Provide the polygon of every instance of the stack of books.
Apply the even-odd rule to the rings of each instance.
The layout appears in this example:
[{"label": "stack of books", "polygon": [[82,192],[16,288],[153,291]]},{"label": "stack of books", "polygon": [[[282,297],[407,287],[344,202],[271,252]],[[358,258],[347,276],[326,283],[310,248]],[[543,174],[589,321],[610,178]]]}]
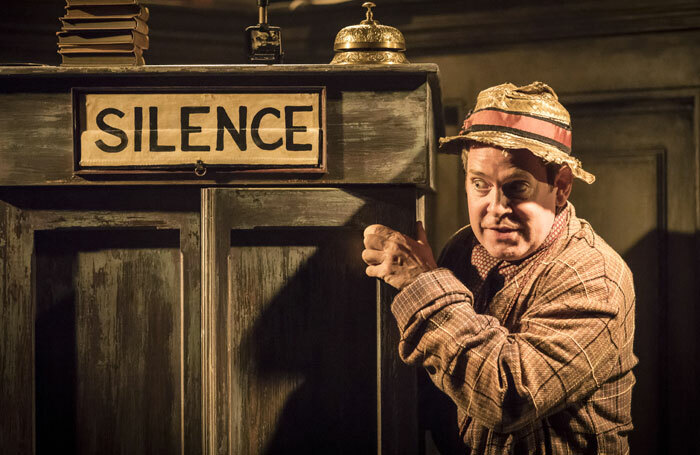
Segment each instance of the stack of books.
[{"label": "stack of books", "polygon": [[149,14],[148,8],[139,4],[139,0],[66,0],[65,15],[61,17],[62,27],[58,34],[58,52],[62,58],[62,65],[71,66],[136,65],[144,65],[143,50],[148,49],[149,42],[147,21]]}]

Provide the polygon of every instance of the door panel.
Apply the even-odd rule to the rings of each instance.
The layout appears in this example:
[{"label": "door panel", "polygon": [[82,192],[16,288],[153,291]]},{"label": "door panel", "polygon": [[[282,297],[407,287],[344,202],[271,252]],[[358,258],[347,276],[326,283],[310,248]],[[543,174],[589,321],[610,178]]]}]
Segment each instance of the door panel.
[{"label": "door panel", "polygon": [[205,381],[206,453],[257,454],[290,453],[414,453],[417,449],[415,394],[415,372],[397,360],[398,331],[388,308],[393,292],[365,275],[361,257],[363,229],[370,224],[381,222],[410,233],[415,215],[415,190],[349,191],[337,189],[261,189],[205,189],[203,216],[206,242],[205,281],[210,288],[205,295],[205,350],[212,375]]},{"label": "door panel", "polygon": [[[6,434],[3,447],[15,447],[28,454],[32,445],[37,453],[124,454],[201,452],[200,362],[199,293],[200,266],[198,213],[187,211],[184,200],[197,200],[197,191],[177,195],[157,190],[142,195],[128,190],[95,190],[91,191],[55,190],[9,190],[3,193],[4,231],[10,232],[1,255],[9,266],[3,269],[3,278],[31,291],[24,295],[5,296],[4,308],[13,310],[5,323],[20,325],[22,335],[5,341],[4,352],[28,380],[18,385],[6,367],[2,372],[4,383],[11,383],[16,395],[2,394],[3,402],[14,403],[13,412],[3,413],[3,424],[34,430]],[[180,196],[180,209],[169,213],[163,197]],[[100,211],[91,207],[102,198]],[[162,211],[153,210],[160,203]]]},{"label": "door panel", "polygon": [[[364,268],[356,261],[348,260],[356,252],[362,250],[362,238],[356,230],[311,228],[299,230],[232,231],[228,260],[229,306],[236,308],[231,317],[231,355],[233,438],[238,441],[239,453],[371,453],[376,445],[376,424],[373,418],[376,413],[376,284],[364,276]],[[274,429],[271,434],[250,430],[251,421],[263,428]]]},{"label": "door panel", "polygon": [[172,305],[180,299],[179,231],[81,231],[36,231],[35,236],[37,297],[35,335],[36,347],[35,376],[37,425],[36,429],[37,453],[54,453],[56,447],[71,448],[71,453],[146,453],[155,449],[164,453],[177,453],[180,417],[178,393],[180,380],[179,337],[180,305]]}]

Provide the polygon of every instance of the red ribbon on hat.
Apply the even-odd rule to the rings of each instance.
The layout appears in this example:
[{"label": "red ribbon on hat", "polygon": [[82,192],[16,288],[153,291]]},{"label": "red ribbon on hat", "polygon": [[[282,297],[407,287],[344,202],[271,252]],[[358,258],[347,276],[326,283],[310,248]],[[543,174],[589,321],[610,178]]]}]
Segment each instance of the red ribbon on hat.
[{"label": "red ribbon on hat", "polygon": [[557,142],[570,149],[572,141],[572,134],[571,130],[546,120],[522,114],[489,109],[484,109],[473,113],[466,118],[461,131],[466,131],[473,126],[477,125],[482,126],[491,126],[502,127],[522,131],[526,133],[541,136]]}]

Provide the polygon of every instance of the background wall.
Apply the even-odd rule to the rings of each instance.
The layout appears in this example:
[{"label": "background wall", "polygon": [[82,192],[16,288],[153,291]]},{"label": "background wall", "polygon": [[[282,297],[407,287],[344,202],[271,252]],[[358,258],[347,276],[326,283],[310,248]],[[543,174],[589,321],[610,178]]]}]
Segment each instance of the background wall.
[{"label": "background wall", "polygon": [[[574,128],[574,152],[600,179],[592,188],[576,183],[573,196],[578,210],[623,255],[633,269],[638,292],[636,351],[640,358],[633,411],[637,430],[632,437],[634,453],[692,453],[697,404],[698,314],[694,308],[700,300],[698,289],[698,229],[700,225],[698,155],[700,120],[700,1],[607,0],[560,1],[482,0],[470,1],[382,0],[374,15],[382,23],[398,27],[405,34],[410,61],[439,63],[448,133],[455,134],[463,117],[481,89],[507,81],[522,85],[538,79],[553,86],[572,113]],[[145,54],[147,64],[222,64],[245,63],[243,29],[258,22],[254,0],[143,1],[150,9],[151,47]],[[301,0],[272,3],[269,22],[282,27],[286,63],[328,63],[332,57],[333,38],[341,27],[358,23],[364,16],[361,1]],[[59,64],[55,37],[63,7],[63,1],[36,0],[6,4],[0,22],[0,63]],[[438,194],[434,201],[435,221],[429,232],[435,249],[439,249],[454,230],[467,222],[460,159],[454,156],[438,157]]]}]

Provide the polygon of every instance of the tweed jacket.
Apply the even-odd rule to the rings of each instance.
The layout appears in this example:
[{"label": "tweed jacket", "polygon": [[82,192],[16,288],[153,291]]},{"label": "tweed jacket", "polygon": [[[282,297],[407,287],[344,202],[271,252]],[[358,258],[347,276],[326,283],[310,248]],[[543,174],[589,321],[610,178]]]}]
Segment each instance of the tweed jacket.
[{"label": "tweed jacket", "polygon": [[438,269],[424,273],[397,295],[391,307],[401,332],[399,352],[405,363],[424,366],[433,383],[456,403],[458,432],[469,454],[556,454],[587,453],[621,455],[628,453],[627,435],[632,429],[630,408],[632,388],[635,381],[632,369],[637,361],[632,351],[635,297],[631,273],[622,258],[594,232],[589,223],[576,217],[574,207],[569,203],[570,215],[566,229],[537,259],[533,266],[519,272],[496,293],[480,314],[473,309],[473,294],[465,285],[471,272],[470,250],[475,238],[468,226],[455,234],[443,251]]}]

